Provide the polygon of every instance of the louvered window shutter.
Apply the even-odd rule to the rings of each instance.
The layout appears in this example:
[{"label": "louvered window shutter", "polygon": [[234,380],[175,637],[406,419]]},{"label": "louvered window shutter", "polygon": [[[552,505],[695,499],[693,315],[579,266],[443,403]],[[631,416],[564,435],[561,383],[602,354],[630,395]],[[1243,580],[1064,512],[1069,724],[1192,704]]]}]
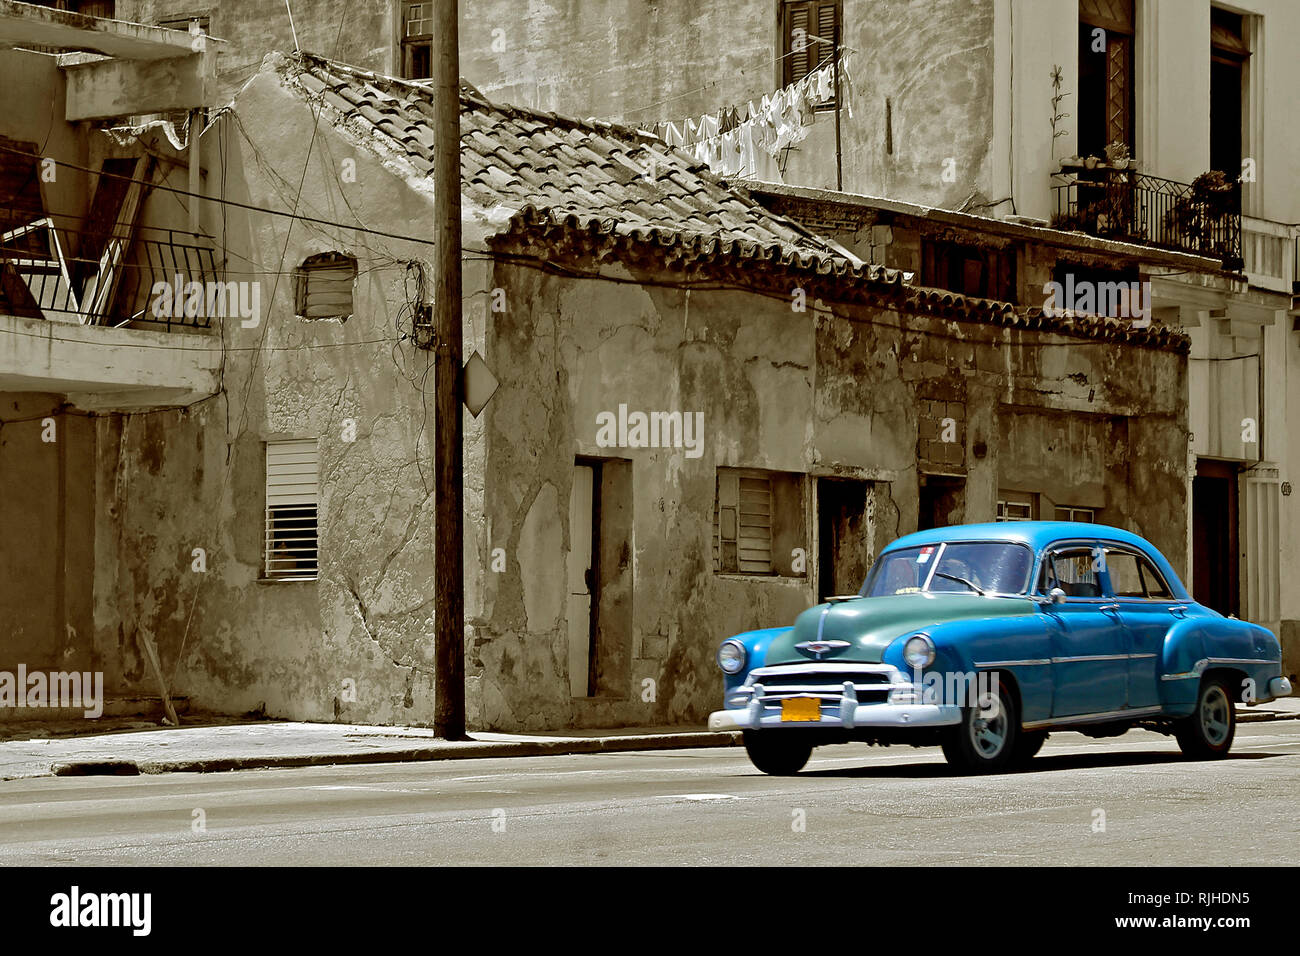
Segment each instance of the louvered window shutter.
[{"label": "louvered window shutter", "polygon": [[316,578],[318,570],[318,446],[316,440],[268,441],[266,448],[266,490],[265,575],[269,578]]},{"label": "louvered window shutter", "polygon": [[816,62],[816,47],[820,45],[811,39],[814,8],[816,4],[810,0],[800,0],[784,4],[783,11],[784,16],[782,52],[784,56],[783,85],[789,85],[803,78],[810,70],[811,64]]},{"label": "louvered window shutter", "polygon": [[337,318],[346,319],[353,314],[353,288],[357,273],[357,264],[354,258],[342,254],[329,253],[307,258],[296,274],[296,315],[308,319]]}]

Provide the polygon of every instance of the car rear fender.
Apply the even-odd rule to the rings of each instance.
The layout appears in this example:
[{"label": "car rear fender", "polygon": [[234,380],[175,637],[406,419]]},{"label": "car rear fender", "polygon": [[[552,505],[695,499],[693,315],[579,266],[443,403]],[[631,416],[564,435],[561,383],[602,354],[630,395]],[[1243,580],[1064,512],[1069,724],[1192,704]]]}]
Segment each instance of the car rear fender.
[{"label": "car rear fender", "polygon": [[1232,686],[1234,699],[1270,700],[1269,681],[1280,674],[1280,645],[1275,636],[1267,629],[1252,623],[1235,619],[1198,617],[1180,621],[1170,628],[1164,641],[1161,675],[1162,702],[1171,713],[1184,716],[1193,710],[1202,677],[1210,670],[1224,677]]}]

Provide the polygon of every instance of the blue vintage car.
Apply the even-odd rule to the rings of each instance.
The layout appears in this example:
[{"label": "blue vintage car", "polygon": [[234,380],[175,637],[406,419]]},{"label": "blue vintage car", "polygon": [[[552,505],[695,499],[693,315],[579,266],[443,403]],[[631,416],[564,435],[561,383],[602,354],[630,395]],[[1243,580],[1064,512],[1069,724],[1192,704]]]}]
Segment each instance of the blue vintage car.
[{"label": "blue vintage car", "polygon": [[1292,692],[1281,670],[1279,641],[1268,629],[1219,614],[1194,602],[1165,558],[1142,537],[1096,523],[1004,522],[939,528],[904,536],[883,550],[857,595],[835,597],[800,614],[792,626],[746,632],[722,643],[716,658],[725,675],[724,709],[709,716],[711,730],[740,729],[753,765],[768,774],[793,775],[805,765],[814,746],[852,741],[941,746],[948,761],[964,772],[1000,771],[1032,758],[1052,730],[1073,730],[1095,737],[1116,736],[1137,725],[1173,735],[1190,758],[1216,758],[1228,754],[1235,731],[1235,703],[1263,702]]}]

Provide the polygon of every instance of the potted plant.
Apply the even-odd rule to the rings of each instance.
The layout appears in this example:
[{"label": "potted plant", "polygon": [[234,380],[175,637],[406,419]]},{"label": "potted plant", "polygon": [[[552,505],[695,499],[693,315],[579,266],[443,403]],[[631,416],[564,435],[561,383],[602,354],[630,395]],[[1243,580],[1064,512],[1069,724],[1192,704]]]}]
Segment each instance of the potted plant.
[{"label": "potted plant", "polygon": [[1222,171],[1211,170],[1196,177],[1190,185],[1188,193],[1177,199],[1169,213],[1171,229],[1190,249],[1215,255],[1224,254],[1228,241],[1227,216],[1237,212],[1237,181],[1229,179]]}]

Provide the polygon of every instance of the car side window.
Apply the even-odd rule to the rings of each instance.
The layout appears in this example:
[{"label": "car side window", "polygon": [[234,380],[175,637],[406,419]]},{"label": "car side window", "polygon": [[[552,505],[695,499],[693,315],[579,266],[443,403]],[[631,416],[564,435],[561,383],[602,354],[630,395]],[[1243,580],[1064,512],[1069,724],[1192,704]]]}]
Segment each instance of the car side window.
[{"label": "car side window", "polygon": [[1056,578],[1056,586],[1060,586],[1068,597],[1101,597],[1102,593],[1094,549],[1087,547],[1069,547],[1052,552],[1050,558],[1052,569],[1050,573]]},{"label": "car side window", "polygon": [[1107,548],[1105,552],[1105,561],[1114,595],[1118,597],[1139,598],[1146,598],[1142,576],[1139,570],[1138,556],[1128,551]]},{"label": "car side window", "polygon": [[1173,595],[1163,577],[1150,561],[1144,557],[1139,557],[1137,560],[1147,596],[1152,599],[1173,600]]}]

